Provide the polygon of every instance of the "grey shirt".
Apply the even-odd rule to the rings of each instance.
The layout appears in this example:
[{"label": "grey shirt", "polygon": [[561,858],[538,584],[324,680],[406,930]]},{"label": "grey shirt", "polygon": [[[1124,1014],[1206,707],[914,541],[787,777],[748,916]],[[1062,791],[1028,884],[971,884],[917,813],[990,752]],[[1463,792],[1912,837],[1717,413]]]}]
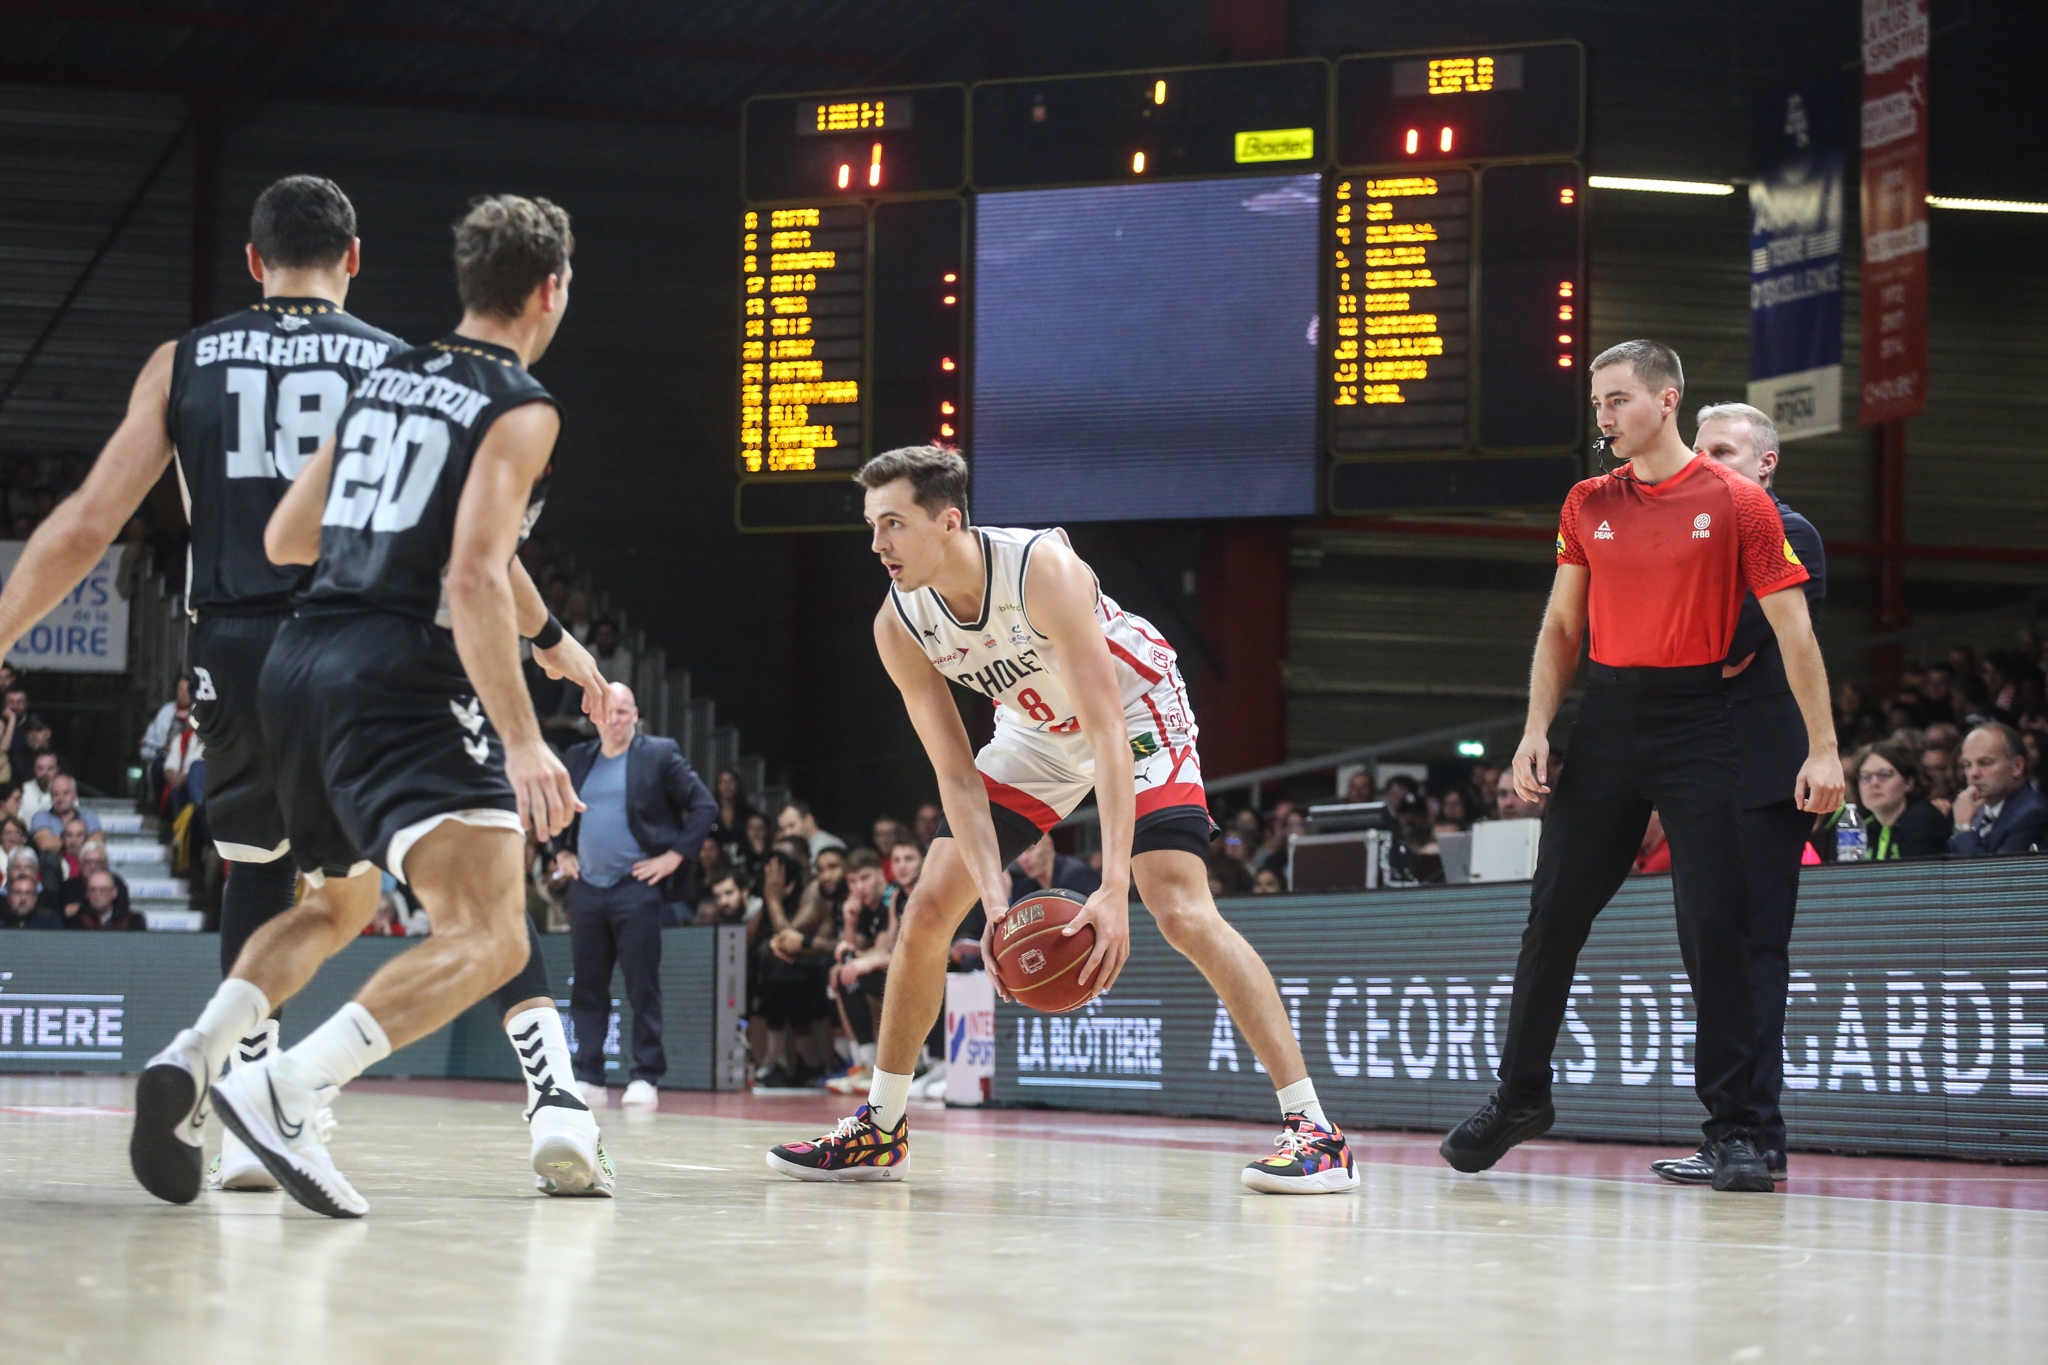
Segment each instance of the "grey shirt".
[{"label": "grey shirt", "polygon": [[627,752],[608,758],[600,750],[578,795],[587,808],[581,815],[578,836],[579,876],[588,884],[602,888],[615,886],[630,876],[633,864],[650,856],[637,844],[629,823],[627,796]]}]

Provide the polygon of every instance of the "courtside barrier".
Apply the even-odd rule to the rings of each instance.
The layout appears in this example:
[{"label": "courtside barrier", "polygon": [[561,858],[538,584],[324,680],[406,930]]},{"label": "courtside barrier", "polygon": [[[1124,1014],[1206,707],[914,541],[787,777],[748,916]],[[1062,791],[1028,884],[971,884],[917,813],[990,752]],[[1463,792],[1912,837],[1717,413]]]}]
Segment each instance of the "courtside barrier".
[{"label": "courtside barrier", "polygon": [[[1813,868],[1803,873],[1788,1000],[1784,1103],[1793,1147],[2019,1161],[2048,1159],[2048,858]],[[1344,1126],[1446,1131],[1474,1111],[1491,1089],[1530,887],[1524,883],[1230,900],[1223,910],[1271,966],[1326,1111]],[[1067,1017],[997,1005],[995,1102],[1150,1114],[1276,1119],[1271,1083],[1205,982],[1133,905],[1133,955],[1111,995]],[[1669,876],[1632,878],[1593,926],[1555,1059],[1556,1136],[1695,1145],[1702,1111],[1692,1091],[1693,1000],[1678,954]]]},{"label": "courtside barrier", "polygon": [[[150,1056],[193,1020],[219,983],[218,938],[210,934],[110,934],[23,931],[0,934],[0,1072],[140,1072]],[[669,1068],[663,1087],[698,1090],[741,1088],[744,1082],[744,1042],[738,1024],[744,982],[744,928],[677,928],[664,932],[662,969],[664,1040]],[[519,1080],[520,1074],[497,1012],[486,1001],[447,1026],[369,1069],[368,1075]],[[287,1047],[343,1005],[382,964],[409,946],[407,939],[362,938],[337,955],[282,1012],[282,1036]],[[630,1037],[631,1015],[615,978],[615,1000],[605,1051],[607,1068],[624,1084],[620,1039]],[[571,971],[568,935],[541,938],[552,982],[566,1011]]]}]

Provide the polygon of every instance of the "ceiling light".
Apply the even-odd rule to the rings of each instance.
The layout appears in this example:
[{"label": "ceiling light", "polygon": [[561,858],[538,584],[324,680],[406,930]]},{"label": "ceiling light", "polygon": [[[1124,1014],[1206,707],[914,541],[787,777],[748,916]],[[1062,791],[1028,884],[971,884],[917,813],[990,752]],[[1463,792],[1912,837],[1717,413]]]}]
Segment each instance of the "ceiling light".
[{"label": "ceiling light", "polygon": [[2016,213],[2048,214],[2048,203],[2038,202],[1927,195],[1925,201],[1929,206],[1945,209]]},{"label": "ceiling light", "polygon": [[1725,196],[1735,193],[1735,185],[1724,183],[1635,178],[1594,175],[1588,177],[1588,183],[1592,188],[1603,189],[1712,196]]}]

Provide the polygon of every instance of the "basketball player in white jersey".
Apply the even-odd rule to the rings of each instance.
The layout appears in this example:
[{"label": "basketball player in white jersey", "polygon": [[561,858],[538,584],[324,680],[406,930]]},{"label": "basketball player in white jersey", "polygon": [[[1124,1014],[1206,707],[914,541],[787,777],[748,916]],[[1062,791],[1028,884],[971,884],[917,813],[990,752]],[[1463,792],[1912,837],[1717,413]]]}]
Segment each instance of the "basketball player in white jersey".
[{"label": "basketball player in white jersey", "polygon": [[[1129,953],[1128,900],[1133,883],[1169,943],[1197,964],[1275,1081],[1284,1124],[1273,1155],[1250,1163],[1242,1181],[1261,1192],[1314,1194],[1356,1189],[1359,1181],[1346,1139],[1321,1109],[1274,981],[1254,949],[1221,917],[1210,894],[1205,858],[1212,832],[1196,749],[1197,732],[1172,649],[1150,624],[1110,600],[1061,532],[970,527],[967,509],[968,468],[957,451],[917,446],[880,454],[859,471],[875,551],[894,583],[874,625],[876,645],[935,768],[945,817],[903,916],[886,992],[870,1101],[821,1138],[773,1148],[769,1168],[804,1181],[900,1180],[908,1167],[907,1104],[918,1047],[940,1007],[948,948],[976,899],[985,906],[991,934],[1008,909],[1006,865],[1094,791],[1101,820],[1104,881],[1067,933],[1091,926],[1096,944],[1077,979],[1101,993],[1113,985]],[[997,704],[996,736],[976,755],[947,688],[950,681],[980,692]]]}]

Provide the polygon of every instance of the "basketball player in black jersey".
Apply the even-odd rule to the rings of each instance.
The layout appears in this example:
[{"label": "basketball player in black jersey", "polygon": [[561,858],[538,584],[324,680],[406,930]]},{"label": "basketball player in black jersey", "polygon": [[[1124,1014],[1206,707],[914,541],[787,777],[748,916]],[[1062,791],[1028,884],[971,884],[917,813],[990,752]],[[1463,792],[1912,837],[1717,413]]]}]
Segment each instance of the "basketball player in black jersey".
[{"label": "basketball player in black jersey", "polygon": [[[553,647],[562,634],[528,579],[505,569],[540,511],[560,419],[552,398],[526,370],[547,348],[567,306],[573,245],[567,215],[552,203],[509,196],[481,197],[456,226],[456,268],[465,313],[454,334],[390,357],[357,385],[334,436],[311,461],[273,515],[264,543],[274,563],[315,565],[295,615],[280,628],[259,680],[259,708],[295,862],[311,881],[355,876],[380,865],[413,887],[433,923],[432,937],[386,964],[348,1004],[293,1048],[233,1072],[214,1089],[216,1109],[298,1201],[330,1217],[360,1217],[369,1206],[334,1165],[324,1144],[334,1093],[370,1065],[443,1026],[514,974],[528,955],[523,870],[526,831],[548,840],[580,809],[565,768],[544,742],[518,666],[519,634]],[[610,1180],[600,1155],[564,1128],[551,1156],[562,1179],[582,1187]],[[556,1089],[543,1097],[531,1122],[589,1114],[575,1097]]]},{"label": "basketball player in black jersey", "polygon": [[[202,1182],[201,1122],[207,1085],[226,1059],[253,1060],[272,1050],[278,1028],[271,1007],[301,983],[273,975],[290,957],[273,951],[277,935],[324,944],[324,957],[352,940],[375,913],[379,880],[373,876],[325,887],[292,911],[297,881],[255,708],[257,674],[306,570],[272,565],[262,549],[263,528],[291,481],[331,432],[353,386],[405,343],[354,318],[342,307],[361,260],[352,204],[332,181],[294,175],[269,186],[254,204],[247,261],[264,299],[157,348],[137,380],[127,415],[83,484],[32,537],[0,597],[0,633],[10,645],[76,586],[174,457],[191,524],[186,605],[194,618],[188,646],[199,730],[208,750],[208,817],[229,870],[220,922],[223,985],[196,1025],[154,1061],[140,1084],[130,1161],[146,1189],[174,1203],[195,1199]],[[538,951],[497,998],[530,1076],[569,1075],[566,1046],[534,1055],[542,1033],[562,1034]],[[229,1133],[213,1168],[214,1189],[276,1189],[261,1163]],[[550,670],[602,688],[594,662],[572,639],[538,657]]]}]

